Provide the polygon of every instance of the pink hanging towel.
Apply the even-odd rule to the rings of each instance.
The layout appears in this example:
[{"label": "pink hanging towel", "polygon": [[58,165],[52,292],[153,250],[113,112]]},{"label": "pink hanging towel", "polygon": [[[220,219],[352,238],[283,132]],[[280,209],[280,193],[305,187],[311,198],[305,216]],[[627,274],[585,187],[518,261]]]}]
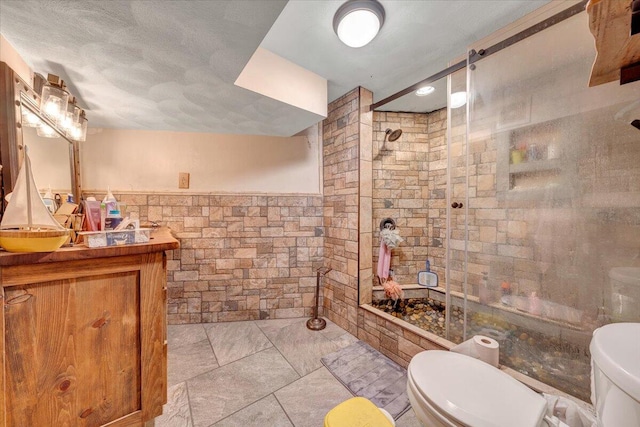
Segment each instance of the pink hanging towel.
[{"label": "pink hanging towel", "polygon": [[384,242],[381,241],[379,253],[379,256],[377,270],[377,275],[383,283],[389,276],[390,265],[391,259],[391,251]]}]

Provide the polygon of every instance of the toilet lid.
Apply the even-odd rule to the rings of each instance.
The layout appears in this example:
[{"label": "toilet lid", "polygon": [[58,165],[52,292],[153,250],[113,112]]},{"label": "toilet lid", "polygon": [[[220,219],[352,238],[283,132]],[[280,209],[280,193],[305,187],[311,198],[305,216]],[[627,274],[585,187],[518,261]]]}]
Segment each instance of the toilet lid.
[{"label": "toilet lid", "polygon": [[546,411],[546,400],[541,396],[507,374],[484,362],[461,354],[447,351],[432,350],[419,353],[412,359],[408,369],[408,373],[422,397],[445,416],[466,426],[477,427],[539,427]]}]

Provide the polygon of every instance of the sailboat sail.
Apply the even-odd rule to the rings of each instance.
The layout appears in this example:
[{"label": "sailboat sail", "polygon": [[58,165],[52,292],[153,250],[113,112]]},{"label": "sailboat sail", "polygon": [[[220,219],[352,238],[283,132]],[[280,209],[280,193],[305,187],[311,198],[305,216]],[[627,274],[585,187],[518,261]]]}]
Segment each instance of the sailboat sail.
[{"label": "sailboat sail", "polygon": [[31,165],[28,153],[25,146],[23,166],[20,170],[13,193],[0,223],[0,229],[44,229],[65,230],[65,228],[58,223],[47,208],[40,196],[31,171]]}]

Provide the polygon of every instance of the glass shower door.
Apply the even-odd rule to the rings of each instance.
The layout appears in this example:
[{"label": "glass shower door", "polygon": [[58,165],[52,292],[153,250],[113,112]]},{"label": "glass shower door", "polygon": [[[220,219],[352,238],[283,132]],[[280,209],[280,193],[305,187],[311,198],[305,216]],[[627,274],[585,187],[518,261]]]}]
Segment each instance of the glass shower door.
[{"label": "glass shower door", "polygon": [[447,229],[446,254],[446,320],[445,338],[455,343],[464,341],[466,324],[465,317],[468,290],[467,269],[467,256],[468,234],[466,216],[468,205],[467,191],[468,187],[467,104],[467,78],[465,68],[450,75],[448,79],[448,104],[447,109],[448,127],[447,178],[446,231]]},{"label": "glass shower door", "polygon": [[[467,68],[469,91],[467,158],[466,266],[467,308],[466,338],[476,334],[490,335],[501,343],[501,363],[587,401],[590,370],[588,347],[593,329],[610,321],[640,321],[640,185],[640,131],[629,124],[632,119],[640,119],[640,82],[620,86],[618,81],[591,88],[587,86],[595,52],[585,12],[579,14],[481,60]],[[457,266],[458,254],[452,253],[452,268]],[[456,216],[452,211],[451,220],[455,231]],[[476,50],[488,46],[473,46]]]}]

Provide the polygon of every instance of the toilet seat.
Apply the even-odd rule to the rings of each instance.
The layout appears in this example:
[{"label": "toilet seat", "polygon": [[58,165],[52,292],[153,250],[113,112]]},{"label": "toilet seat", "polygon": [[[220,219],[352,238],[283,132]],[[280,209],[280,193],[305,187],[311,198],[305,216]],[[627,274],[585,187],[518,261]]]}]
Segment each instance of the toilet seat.
[{"label": "toilet seat", "polygon": [[482,361],[460,354],[447,351],[432,350],[419,353],[412,359],[408,369],[409,383],[415,398],[419,400],[423,410],[438,416],[445,425],[479,427],[538,427],[543,425],[543,419],[546,412],[546,399],[505,373]]}]

